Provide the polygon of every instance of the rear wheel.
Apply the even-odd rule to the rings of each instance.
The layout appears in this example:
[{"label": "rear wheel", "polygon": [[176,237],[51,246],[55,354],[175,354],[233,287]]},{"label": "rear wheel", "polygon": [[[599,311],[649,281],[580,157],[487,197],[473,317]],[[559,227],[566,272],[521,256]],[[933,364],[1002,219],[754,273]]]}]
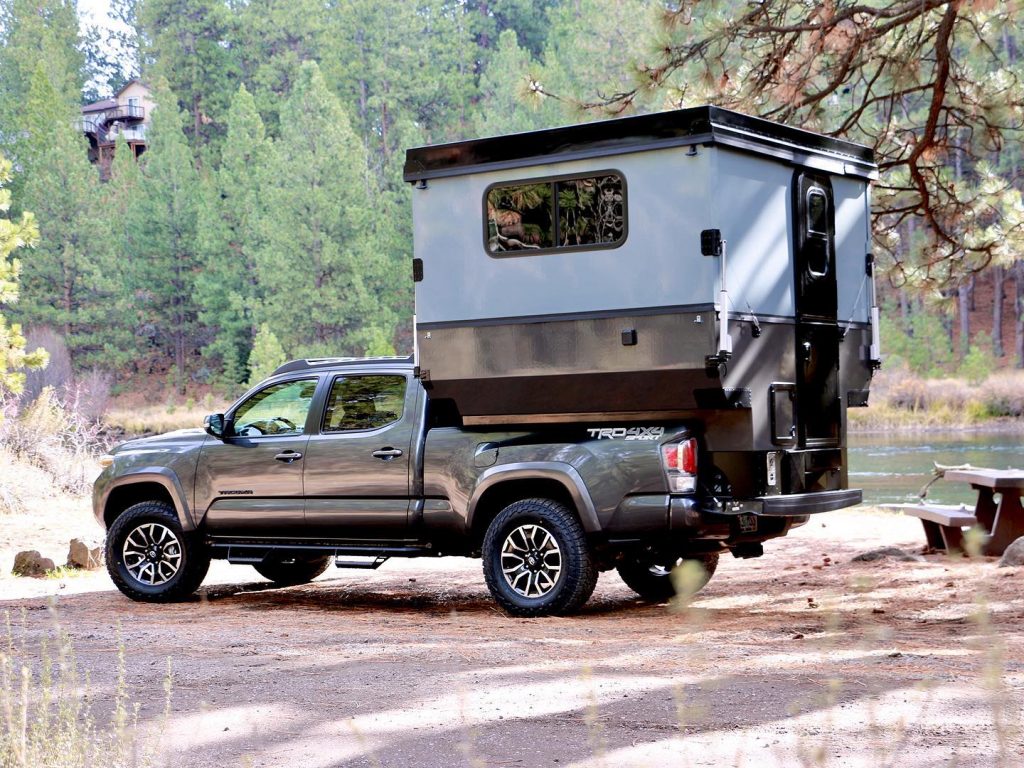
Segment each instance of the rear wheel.
[{"label": "rear wheel", "polygon": [[209,553],[203,543],[195,534],[185,532],[180,524],[174,507],[166,502],[150,501],[134,505],[118,516],[108,531],[105,550],[107,569],[115,586],[132,600],[148,602],[172,602],[188,597],[200,586],[208,570],[210,561]]},{"label": "rear wheel", "polygon": [[687,561],[694,561],[702,567],[703,574],[692,587],[694,592],[699,591],[709,582],[717,567],[719,557],[718,553],[704,553],[675,558],[642,556],[630,558],[620,563],[617,567],[618,572],[624,583],[644,599],[655,601],[665,601],[675,596],[676,592],[671,576],[673,569]]},{"label": "rear wheel", "polygon": [[261,575],[280,586],[290,586],[308,583],[326,571],[333,559],[329,556],[314,558],[284,557],[271,554],[264,562],[254,565],[255,570]]},{"label": "rear wheel", "polygon": [[488,587],[496,602],[511,615],[528,617],[569,613],[581,607],[593,592],[597,578],[597,569],[582,527],[575,514],[563,504],[547,499],[536,498],[517,501],[502,510],[488,527],[483,544],[483,570]]}]

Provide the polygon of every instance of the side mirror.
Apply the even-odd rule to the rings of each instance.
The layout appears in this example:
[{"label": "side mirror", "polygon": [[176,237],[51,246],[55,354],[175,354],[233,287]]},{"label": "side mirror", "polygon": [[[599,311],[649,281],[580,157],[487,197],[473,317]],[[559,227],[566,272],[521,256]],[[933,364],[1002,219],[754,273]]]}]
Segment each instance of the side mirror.
[{"label": "side mirror", "polygon": [[203,426],[207,434],[219,439],[223,439],[225,430],[225,419],[224,414],[217,413],[211,414],[205,417]]}]

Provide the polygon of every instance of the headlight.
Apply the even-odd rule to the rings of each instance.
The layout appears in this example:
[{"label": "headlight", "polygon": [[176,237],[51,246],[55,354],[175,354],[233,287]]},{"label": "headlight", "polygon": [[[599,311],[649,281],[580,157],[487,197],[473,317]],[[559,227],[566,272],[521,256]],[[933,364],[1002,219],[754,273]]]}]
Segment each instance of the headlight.
[{"label": "headlight", "polygon": [[110,466],[114,463],[114,456],[109,454],[105,454],[100,456],[98,460],[101,467],[106,468]]}]

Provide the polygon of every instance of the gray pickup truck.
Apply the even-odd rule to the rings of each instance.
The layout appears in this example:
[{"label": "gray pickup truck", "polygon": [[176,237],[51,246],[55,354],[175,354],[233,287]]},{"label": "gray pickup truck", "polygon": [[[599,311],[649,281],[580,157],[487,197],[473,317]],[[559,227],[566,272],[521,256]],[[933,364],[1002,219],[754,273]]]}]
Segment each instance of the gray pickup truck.
[{"label": "gray pickup truck", "polygon": [[103,458],[104,469],[94,485],[94,514],[107,531],[106,564],[116,587],[133,600],[160,602],[185,598],[199,588],[213,557],[251,566],[280,586],[312,581],[334,561],[340,567],[376,567],[390,557],[459,556],[482,557],[485,580],[496,601],[511,614],[525,616],[568,613],[582,606],[592,593],[599,571],[616,569],[628,585],[645,598],[665,599],[673,595],[672,568],[684,560],[698,560],[709,579],[723,551],[745,558],[761,555],[763,542],[807,521],[807,515],[857,503],[858,490],[784,494],[765,486],[763,495],[736,500],[721,472],[708,459],[699,434],[683,423],[618,424],[608,423],[468,428],[428,399],[410,359],[294,360],[244,395],[224,414],[211,414],[203,428],[125,442]]}]

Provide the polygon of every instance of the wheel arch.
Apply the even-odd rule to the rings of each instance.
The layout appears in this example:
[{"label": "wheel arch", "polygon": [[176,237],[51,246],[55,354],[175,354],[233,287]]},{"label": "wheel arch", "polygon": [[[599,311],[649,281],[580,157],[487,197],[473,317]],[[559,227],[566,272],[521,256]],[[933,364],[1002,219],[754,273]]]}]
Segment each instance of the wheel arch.
[{"label": "wheel arch", "polygon": [[601,530],[594,504],[580,475],[571,465],[552,462],[535,462],[504,465],[491,468],[482,474],[467,507],[467,524],[475,545],[480,543],[488,526],[501,510],[515,501],[527,498],[549,498],[564,504],[576,513],[585,531],[589,534]]},{"label": "wheel arch", "polygon": [[175,511],[183,530],[194,530],[195,526],[190,515],[177,479],[158,472],[148,472],[124,476],[108,490],[103,506],[103,522],[108,530],[117,517],[133,505],[146,501],[162,501],[171,505]]}]

